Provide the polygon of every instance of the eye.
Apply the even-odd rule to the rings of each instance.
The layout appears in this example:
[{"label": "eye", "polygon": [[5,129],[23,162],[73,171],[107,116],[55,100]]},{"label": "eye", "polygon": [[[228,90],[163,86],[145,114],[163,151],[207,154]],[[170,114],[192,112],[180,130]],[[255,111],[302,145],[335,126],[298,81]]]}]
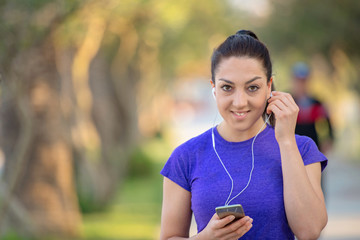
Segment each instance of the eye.
[{"label": "eye", "polygon": [[233,89],[232,88],[230,85],[224,85],[220,88],[223,90],[227,92]]},{"label": "eye", "polygon": [[248,89],[250,92],[254,92],[258,90],[259,88],[260,87],[253,85],[255,86],[252,86],[248,87]]}]

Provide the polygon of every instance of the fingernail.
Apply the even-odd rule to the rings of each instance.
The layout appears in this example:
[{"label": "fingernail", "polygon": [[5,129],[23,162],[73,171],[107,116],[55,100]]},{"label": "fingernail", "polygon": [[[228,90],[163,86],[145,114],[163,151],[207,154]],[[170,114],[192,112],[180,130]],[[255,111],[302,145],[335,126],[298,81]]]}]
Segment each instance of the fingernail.
[{"label": "fingernail", "polygon": [[232,215],[231,217],[230,215],[230,219],[232,222],[235,218],[236,217]]}]

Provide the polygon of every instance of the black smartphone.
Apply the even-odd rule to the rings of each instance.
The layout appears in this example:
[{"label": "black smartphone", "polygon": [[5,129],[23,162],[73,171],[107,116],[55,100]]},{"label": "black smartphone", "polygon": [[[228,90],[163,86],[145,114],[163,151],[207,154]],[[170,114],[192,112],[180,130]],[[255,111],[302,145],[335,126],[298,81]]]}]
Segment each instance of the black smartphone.
[{"label": "black smartphone", "polygon": [[235,220],[245,217],[245,214],[242,205],[238,204],[236,204],[234,205],[220,206],[215,209],[217,214],[218,214],[219,218],[223,218],[230,215],[234,215],[235,216]]}]

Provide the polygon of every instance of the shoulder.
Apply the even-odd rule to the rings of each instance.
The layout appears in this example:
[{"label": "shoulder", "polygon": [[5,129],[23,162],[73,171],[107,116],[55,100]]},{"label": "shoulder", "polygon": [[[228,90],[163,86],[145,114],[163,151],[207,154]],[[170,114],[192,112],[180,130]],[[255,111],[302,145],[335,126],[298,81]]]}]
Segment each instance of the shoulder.
[{"label": "shoulder", "polygon": [[317,162],[321,162],[322,168],[322,170],[326,167],[327,163],[327,159],[325,155],[321,153],[316,144],[310,137],[301,135],[295,135],[298,148],[301,155],[303,159],[305,165],[306,165]]},{"label": "shoulder", "polygon": [[[275,131],[274,127],[270,126],[268,126],[261,137],[257,141],[261,142],[262,140],[263,144],[276,144],[278,145],[275,135]],[[295,134],[296,143],[300,151],[305,145],[310,144],[311,146],[312,142],[315,146],[316,145],[314,141],[309,137],[308,136]]]},{"label": "shoulder", "polygon": [[308,143],[312,141],[313,141],[310,137],[303,135],[301,135],[295,134],[296,144],[297,142],[298,147],[303,146],[303,145]]},{"label": "shoulder", "polygon": [[316,143],[315,144],[314,140],[307,136],[303,135],[298,135],[296,134],[295,136],[297,145],[299,150],[302,156],[304,152],[305,151],[309,149],[316,150],[318,150]]},{"label": "shoulder", "polygon": [[196,169],[197,159],[198,154],[206,151],[206,146],[211,144],[211,129],[187,141],[176,147],[167,161],[164,166],[160,173],[188,191],[191,191],[191,185],[193,170]]},{"label": "shoulder", "polygon": [[199,135],[192,138],[181,144],[177,147],[175,149],[173,152],[173,154],[181,154],[188,153],[186,154],[196,151],[200,151],[206,148],[211,142],[211,130],[213,129],[208,129],[208,130]]}]

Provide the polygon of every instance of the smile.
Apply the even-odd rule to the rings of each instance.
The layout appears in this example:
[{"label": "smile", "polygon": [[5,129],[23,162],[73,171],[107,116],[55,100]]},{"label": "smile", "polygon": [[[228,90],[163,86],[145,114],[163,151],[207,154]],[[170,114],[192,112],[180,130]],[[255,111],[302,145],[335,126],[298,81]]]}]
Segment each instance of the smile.
[{"label": "smile", "polygon": [[244,112],[238,112],[232,111],[232,112],[237,119],[242,119],[246,117],[249,112],[248,111]]}]

